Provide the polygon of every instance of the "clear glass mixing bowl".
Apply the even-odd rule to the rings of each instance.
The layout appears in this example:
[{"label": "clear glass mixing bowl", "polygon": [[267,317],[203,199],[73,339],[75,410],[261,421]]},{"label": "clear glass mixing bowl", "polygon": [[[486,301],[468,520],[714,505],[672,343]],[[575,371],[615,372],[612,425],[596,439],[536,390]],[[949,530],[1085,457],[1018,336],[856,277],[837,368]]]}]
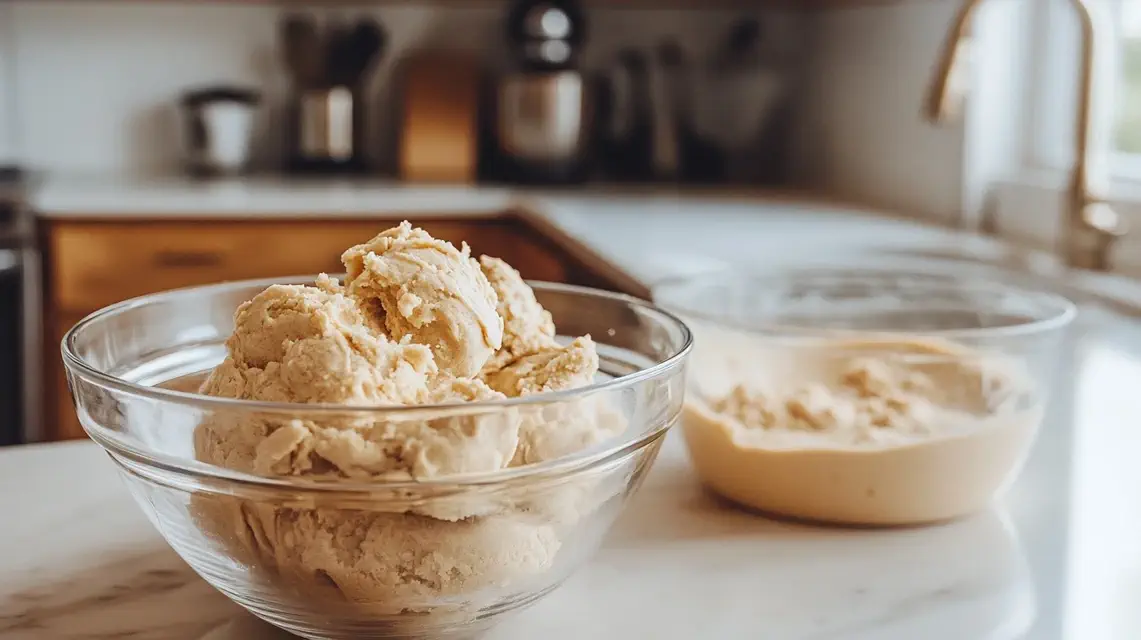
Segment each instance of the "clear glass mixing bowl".
[{"label": "clear glass mixing bowl", "polygon": [[[208,582],[236,602],[272,624],[309,638],[447,637],[472,634],[552,591],[593,553],[654,460],[667,429],[677,421],[683,402],[684,368],[692,337],[683,322],[645,302],[617,294],[563,285],[533,282],[537,296],[566,336],[592,335],[598,346],[602,372],[590,387],[495,402],[407,407],[368,407],[271,403],[208,397],[192,393],[203,374],[223,359],[236,307],[273,283],[312,283],[312,277],[286,280],[230,283],[171,291],[115,304],[84,319],[65,335],[62,350],[75,405],[86,432],[110,454],[135,499],[170,545]],[[623,428],[617,436],[554,460],[492,472],[421,481],[343,480],[258,476],[206,464],[195,459],[195,428],[207,421],[232,420],[270,425],[308,419],[319,425],[365,421],[378,427],[405,420],[423,421],[451,433],[469,434],[507,420],[543,419],[572,434],[577,422],[602,417]]]},{"label": "clear glass mixing bowl", "polygon": [[[654,302],[678,314],[694,332],[695,348],[688,367],[688,391],[682,426],[690,456],[705,484],[731,500],[768,513],[836,524],[899,525],[942,521],[982,509],[1018,476],[1047,411],[1065,332],[1077,313],[1073,304],[1060,296],[1028,289],[994,275],[985,278],[960,272],[890,266],[794,268],[755,274],[726,270],[662,281],[653,288]],[[933,386],[921,394],[971,408],[960,413],[933,415],[926,397],[883,386],[894,375],[868,358],[890,363],[915,381]],[[725,404],[736,385],[763,389],[764,402]],[[913,420],[930,429],[923,437],[902,434],[894,420]],[[833,402],[835,392],[821,390],[824,379],[858,398]],[[755,422],[749,429],[737,429],[744,419]],[[854,377],[836,382],[834,371]],[[725,420],[726,412],[749,411]]]}]

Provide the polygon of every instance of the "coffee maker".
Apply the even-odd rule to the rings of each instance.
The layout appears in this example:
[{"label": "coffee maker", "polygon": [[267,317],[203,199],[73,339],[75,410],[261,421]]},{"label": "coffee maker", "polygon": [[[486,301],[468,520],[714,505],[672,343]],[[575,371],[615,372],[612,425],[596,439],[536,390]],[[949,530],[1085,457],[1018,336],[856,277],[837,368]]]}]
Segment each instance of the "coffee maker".
[{"label": "coffee maker", "polygon": [[506,22],[506,34],[512,60],[509,68],[498,76],[494,86],[492,127],[495,151],[494,160],[496,177],[512,182],[535,183],[568,183],[586,179],[590,152],[592,113],[589,87],[578,66],[585,35],[586,22],[582,7],[574,0],[518,0],[509,11]]}]

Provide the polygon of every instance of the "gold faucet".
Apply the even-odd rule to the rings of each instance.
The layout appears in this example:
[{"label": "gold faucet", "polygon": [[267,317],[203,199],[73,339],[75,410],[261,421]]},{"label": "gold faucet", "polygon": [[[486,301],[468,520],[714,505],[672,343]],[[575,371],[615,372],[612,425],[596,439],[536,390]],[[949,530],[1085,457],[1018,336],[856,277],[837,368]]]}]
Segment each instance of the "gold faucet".
[{"label": "gold faucet", "polygon": [[[1081,32],[1081,52],[1074,145],[1075,159],[1068,187],[1063,231],[1059,240],[1061,251],[1067,266],[1104,271],[1109,269],[1111,249],[1117,239],[1126,233],[1127,227],[1120,216],[1091,184],[1090,169],[1093,162],[1093,151],[1090,144],[1095,62],[1094,49],[1098,35],[1095,21],[1085,0],[1068,0],[1079,17]],[[975,11],[986,0],[965,0],[957,15],[939,61],[936,76],[925,106],[925,116],[935,124],[945,123],[957,116],[967,90],[963,77],[966,60],[965,52],[970,46],[970,32]]]}]

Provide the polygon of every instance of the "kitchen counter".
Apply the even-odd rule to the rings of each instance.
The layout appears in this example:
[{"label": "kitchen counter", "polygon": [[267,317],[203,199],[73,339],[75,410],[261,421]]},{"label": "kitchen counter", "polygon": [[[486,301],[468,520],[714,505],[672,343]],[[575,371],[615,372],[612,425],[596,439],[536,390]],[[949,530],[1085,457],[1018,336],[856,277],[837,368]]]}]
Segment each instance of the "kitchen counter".
[{"label": "kitchen counter", "polygon": [[[36,195],[42,216],[286,216],[332,210],[328,190],[345,189],[337,215],[367,215],[399,208],[410,216],[499,209],[506,203],[522,204],[605,259],[644,281],[732,264],[764,269],[788,262],[830,264],[873,259],[984,270],[1000,266],[1016,277],[1065,291],[1084,302],[1051,414],[1024,473],[1003,502],[975,517],[937,527],[887,531],[850,531],[777,523],[727,507],[698,488],[676,434],[672,434],[651,474],[597,557],[557,592],[493,633],[494,640],[606,638],[716,639],[972,640],[979,638],[1049,640],[1130,640],[1141,637],[1141,507],[1126,488],[1141,486],[1141,467],[1133,460],[1140,449],[1141,323],[1123,316],[1141,307],[1138,284],[1111,276],[1060,274],[1049,258],[934,226],[874,216],[853,208],[755,196],[680,198],[676,194],[602,195],[457,189],[446,199],[436,190],[317,186],[306,201],[301,187],[233,185],[241,195],[212,200],[195,187],[73,191],[49,183]],[[0,486],[17,488],[0,494],[0,510],[9,515],[0,531],[0,636],[6,640],[120,638],[169,640],[281,638],[281,634],[252,620],[195,576],[161,540],[115,478],[111,463],[89,442],[0,450]]]},{"label": "kitchen counter", "polygon": [[[1132,460],[1141,448],[1141,405],[1133,396],[1141,384],[1141,327],[1094,309],[1082,315],[1064,367],[1077,383],[1062,388],[1026,469],[1005,500],[977,516],[940,526],[887,531],[830,529],[775,522],[734,509],[699,489],[676,432],[671,434],[656,465],[596,557],[558,591],[492,633],[493,640],[606,638],[727,639],[962,640],[966,639],[1125,640],[1141,637],[1141,551],[1141,507],[1126,488],[1141,486],[1141,468]],[[163,542],[117,480],[111,463],[92,442],[0,449],[0,486],[20,488],[0,493],[0,510],[9,515],[0,531],[0,636],[8,640],[130,638],[141,640],[274,640],[288,637],[248,616],[193,574]]]},{"label": "kitchen counter", "polygon": [[687,188],[592,185],[583,189],[548,189],[499,186],[432,186],[370,180],[287,180],[275,177],[204,181],[176,177],[107,179],[102,177],[48,176],[33,189],[31,205],[42,218],[75,220],[170,219],[352,219],[399,215],[410,218],[438,216],[482,216],[513,208],[531,211],[532,217],[576,239],[603,259],[647,284],[659,278],[732,265],[763,269],[788,264],[850,264],[853,260],[902,261],[912,265],[961,269],[998,267],[1037,281],[1048,277],[1061,292],[1076,298],[1093,297],[1121,313],[1141,315],[1141,281],[1128,277],[1067,272],[1053,257],[931,223],[886,215],[881,211],[806,195],[740,188]]}]

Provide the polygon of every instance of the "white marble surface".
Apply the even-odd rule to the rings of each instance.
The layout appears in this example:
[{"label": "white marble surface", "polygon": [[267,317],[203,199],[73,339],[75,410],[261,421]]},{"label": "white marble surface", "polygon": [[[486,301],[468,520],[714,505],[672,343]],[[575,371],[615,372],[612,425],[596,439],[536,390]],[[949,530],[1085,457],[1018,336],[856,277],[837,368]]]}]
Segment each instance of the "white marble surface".
[{"label": "white marble surface", "polygon": [[[678,438],[672,436],[651,475],[596,559],[557,592],[491,634],[497,640],[544,638],[891,638],[1017,638],[1034,624],[1036,585],[1019,534],[1002,508],[944,527],[890,532],[828,530],[772,522],[728,508],[700,490],[683,456]],[[119,483],[110,462],[91,444],[38,446],[22,452],[0,454],[0,476],[8,487],[26,474],[43,475],[44,468],[57,468],[57,475],[15,501],[9,493],[3,507],[28,513],[15,527],[0,534],[4,549],[13,552],[0,573],[0,637],[13,640],[48,638],[77,639],[116,637],[191,640],[236,619],[243,631],[258,630],[251,639],[289,637],[253,622],[184,567],[143,517]],[[1042,567],[1044,585],[1057,580],[1061,566]],[[220,637],[238,639],[233,631]]]},{"label": "white marble surface", "polygon": [[35,189],[31,203],[42,216],[76,218],[114,218],[148,216],[188,216],[198,218],[223,218],[260,216],[289,217],[325,216],[329,217],[364,216],[393,212],[414,214],[427,212],[484,213],[501,209],[513,197],[510,190],[490,187],[444,186],[413,186],[378,180],[288,180],[272,177],[240,179],[200,180],[178,177],[145,177],[57,176],[47,175]]},{"label": "white marble surface", "polygon": [[[1136,313],[1137,284],[1104,277],[1067,275],[1048,282],[1087,300],[1064,371],[1072,381],[1058,390],[1056,405],[1022,477],[1004,501],[986,514],[940,527],[891,531],[846,531],[776,523],[728,508],[699,490],[677,438],[671,437],[656,467],[597,557],[560,590],[496,632],[495,640],[606,638],[736,638],[892,640],[972,640],[976,638],[1029,638],[1033,640],[1135,640],[1141,636],[1141,509],[1129,489],[1141,485],[1140,448],[1141,324],[1093,306],[1097,299]],[[0,451],[0,616],[0,637],[6,640],[124,638],[173,640],[278,638],[282,635],[250,619],[193,575],[164,544],[132,502],[95,444],[44,445]],[[787,261],[837,262],[856,254],[967,265],[983,261],[1019,269],[1025,278],[1041,284],[1054,267],[1037,257],[939,228],[862,215],[834,206],[661,196],[575,196],[533,193],[504,195],[527,200],[549,220],[643,280],[730,263],[763,267]],[[138,215],[154,215],[156,202],[183,202],[165,209],[176,215],[209,201],[153,187],[155,199],[131,190],[68,200],[50,188],[41,192],[39,206],[48,214],[129,215],[132,200]],[[217,215],[282,215],[285,198],[267,186],[269,195],[215,209]],[[424,203],[422,212],[478,209],[464,192],[452,201],[412,190]],[[374,203],[351,185],[345,210],[367,215]],[[320,192],[310,202],[328,208]],[[379,187],[375,199],[391,197]]]}]

